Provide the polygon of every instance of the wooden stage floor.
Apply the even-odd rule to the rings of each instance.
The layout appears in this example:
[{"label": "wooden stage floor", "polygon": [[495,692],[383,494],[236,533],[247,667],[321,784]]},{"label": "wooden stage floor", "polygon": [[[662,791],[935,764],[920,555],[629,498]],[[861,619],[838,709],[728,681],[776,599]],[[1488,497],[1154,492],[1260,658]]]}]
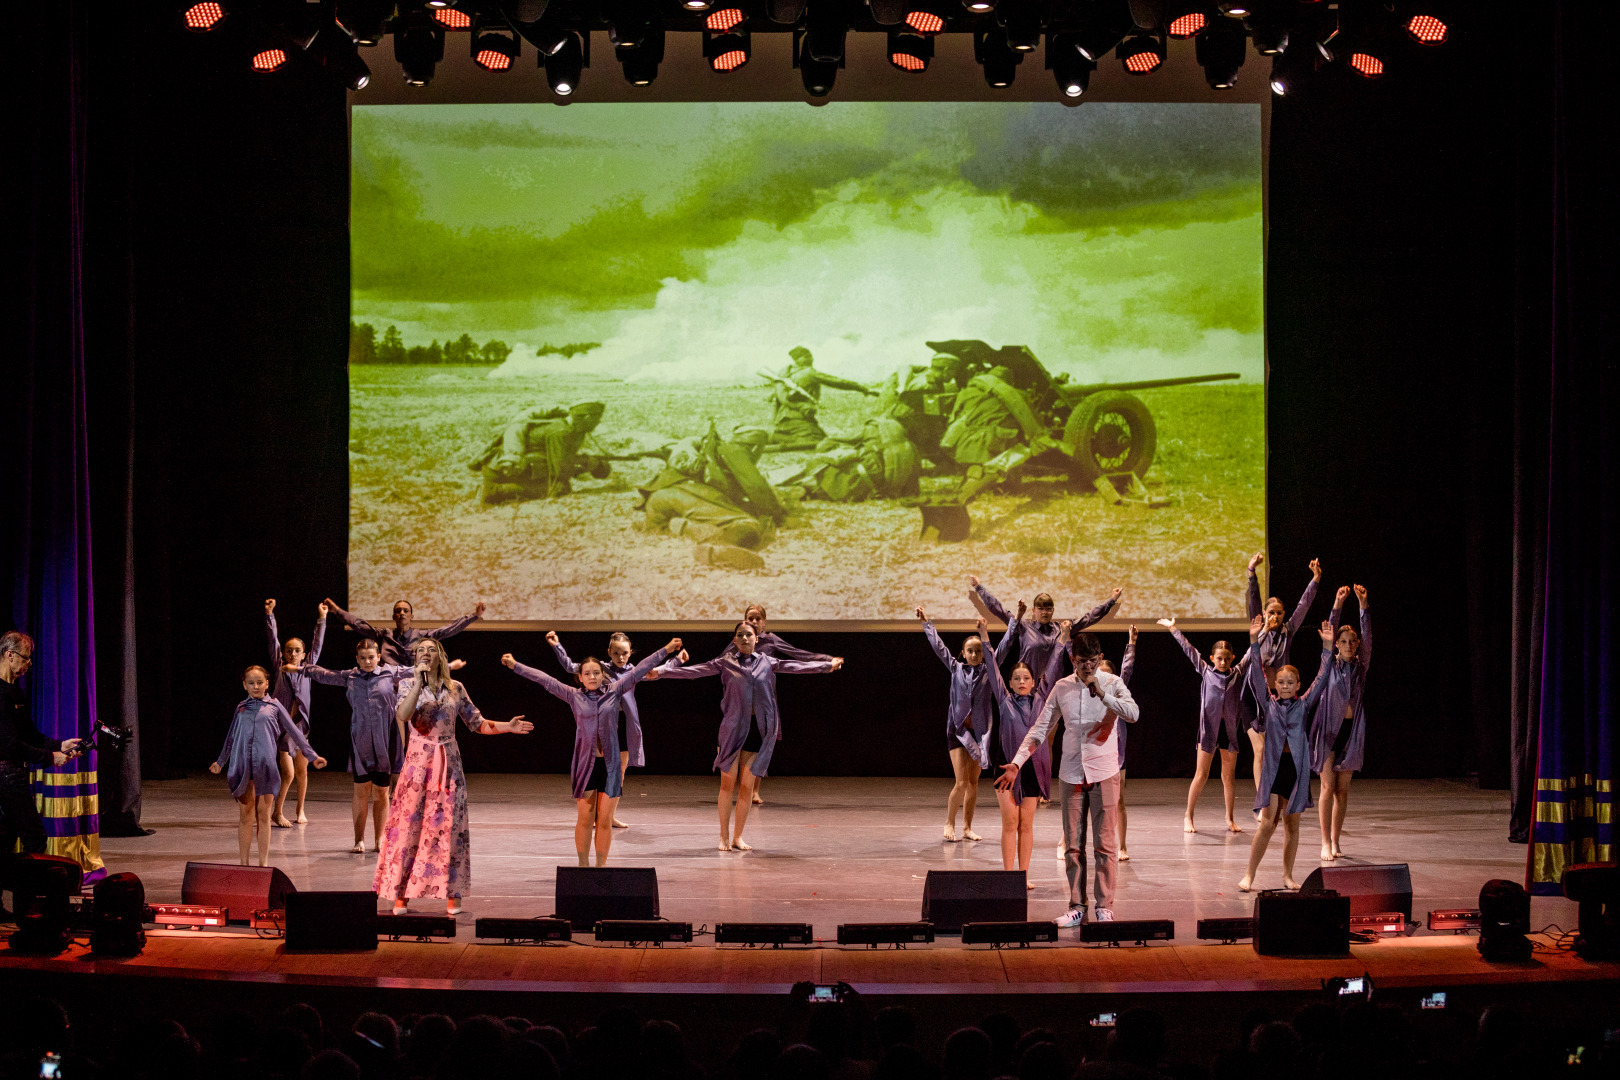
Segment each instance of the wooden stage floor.
[{"label": "wooden stage floor", "polygon": [[[1251,832],[1228,836],[1221,821],[1218,780],[1206,788],[1197,835],[1180,829],[1185,780],[1129,781],[1130,862],[1122,865],[1116,902],[1119,918],[1171,918],[1177,939],[1143,948],[1081,947],[1073,930],[1058,945],[996,951],[943,936],[932,947],[875,951],[832,945],[837,923],[916,919],[928,869],[1000,869],[998,818],[989,784],[983,786],[976,825],[983,842],[947,844],[939,838],[947,780],[772,777],[748,826],[751,853],[718,853],[713,780],[631,775],[610,865],[657,867],[663,916],[703,926],[730,920],[811,922],[821,945],[781,950],[694,945],[651,948],[598,945],[586,935],[558,946],[508,946],[472,938],[475,917],[549,915],[555,865],[572,865],[572,805],[562,776],[472,775],[473,887],[453,941],[381,943],[377,953],[297,955],[250,933],[156,932],[142,956],[126,962],[94,960],[78,949],[57,960],[0,960],[6,967],[281,983],[304,982],[424,989],[775,993],[798,981],[848,982],[872,993],[1130,993],[1308,989],[1329,975],[1371,973],[1380,986],[1436,986],[1617,978],[1620,966],[1587,964],[1545,939],[1528,965],[1485,965],[1470,938],[1427,932],[1355,947],[1339,960],[1258,957],[1250,946],[1197,943],[1197,918],[1248,914],[1252,901],[1234,888],[1245,867]],[[1507,795],[1452,781],[1356,780],[1344,840],[1348,863],[1409,862],[1416,920],[1433,907],[1475,907],[1479,886],[1489,878],[1522,879],[1525,848],[1506,842]],[[146,785],[144,821],[159,831],[149,838],[104,840],[108,869],[138,872],[151,902],[178,901],[185,861],[235,861],[235,810],[216,777]],[[301,889],[369,889],[375,856],[350,854],[349,783],[343,775],[315,775],[305,826],[274,832],[272,858]],[[1029,917],[1053,918],[1066,909],[1055,807],[1039,811]],[[1533,925],[1574,928],[1574,905],[1559,898],[1536,899]],[[1306,817],[1297,872],[1300,879],[1317,865],[1314,818]],[[1263,863],[1261,886],[1280,886],[1279,841]],[[413,910],[443,910],[419,901]]]}]

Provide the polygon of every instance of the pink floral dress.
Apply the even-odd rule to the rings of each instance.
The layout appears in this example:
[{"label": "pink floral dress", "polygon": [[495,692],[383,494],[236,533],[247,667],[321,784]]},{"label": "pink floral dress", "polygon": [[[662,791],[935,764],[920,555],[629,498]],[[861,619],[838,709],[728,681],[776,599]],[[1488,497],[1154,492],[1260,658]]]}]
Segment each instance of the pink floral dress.
[{"label": "pink floral dress", "polygon": [[[390,807],[373,887],[380,898],[462,898],[470,888],[470,844],[465,779],[455,731],[457,717],[477,732],[485,721],[463,687],[457,683],[439,692],[424,685],[411,722],[405,760]],[[413,677],[400,684],[399,699],[408,700],[416,681]]]}]

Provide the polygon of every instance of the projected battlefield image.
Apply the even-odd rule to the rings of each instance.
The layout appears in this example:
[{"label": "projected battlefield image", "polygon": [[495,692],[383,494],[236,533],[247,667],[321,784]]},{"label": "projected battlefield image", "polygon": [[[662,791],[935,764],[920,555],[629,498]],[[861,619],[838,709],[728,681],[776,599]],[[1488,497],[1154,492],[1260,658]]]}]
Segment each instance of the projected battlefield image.
[{"label": "projected battlefield image", "polygon": [[920,603],[932,619],[974,619],[966,575],[975,573],[1006,605],[1047,590],[1065,618],[1125,588],[1112,622],[1243,618],[1242,562],[1265,544],[1265,386],[1261,116],[1257,104],[831,103],[816,109],[793,103],[357,106],[352,109],[352,302],[350,358],[350,607],[377,613],[408,597],[421,621],[454,618],[482,599],[489,619],[559,624],[736,620],[747,602],[766,601],[774,619],[908,623]]}]

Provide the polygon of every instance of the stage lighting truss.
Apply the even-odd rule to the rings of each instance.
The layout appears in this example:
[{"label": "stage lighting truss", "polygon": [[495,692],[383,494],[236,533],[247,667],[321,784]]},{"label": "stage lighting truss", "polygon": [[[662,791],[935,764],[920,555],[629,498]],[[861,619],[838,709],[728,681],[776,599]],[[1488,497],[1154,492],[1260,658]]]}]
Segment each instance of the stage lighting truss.
[{"label": "stage lighting truss", "polygon": [[1166,46],[1163,36],[1153,32],[1143,32],[1134,35],[1120,43],[1116,49],[1116,55],[1127,73],[1133,75],[1146,75],[1158,70],[1165,60]]},{"label": "stage lighting truss", "polygon": [[216,2],[203,2],[201,3],[187,3],[182,6],[181,13],[182,24],[186,30],[196,33],[205,33],[217,27],[226,18],[226,11],[223,4]]},{"label": "stage lighting truss", "polygon": [[1082,97],[1089,88],[1091,75],[1096,70],[1096,64],[1082,55],[1072,34],[1048,34],[1045,62],[1046,68],[1052,71],[1060,92],[1064,97],[1073,99]]},{"label": "stage lighting truss", "polygon": [[915,74],[924,72],[933,56],[933,39],[914,34],[891,31],[888,35],[888,44],[887,53],[892,66],[902,71]]},{"label": "stage lighting truss", "polygon": [[1022,62],[1023,53],[1012,48],[1004,31],[997,29],[976,33],[974,41],[975,58],[982,68],[986,84],[993,89],[1004,89],[1011,86],[1015,78],[1017,66]]}]

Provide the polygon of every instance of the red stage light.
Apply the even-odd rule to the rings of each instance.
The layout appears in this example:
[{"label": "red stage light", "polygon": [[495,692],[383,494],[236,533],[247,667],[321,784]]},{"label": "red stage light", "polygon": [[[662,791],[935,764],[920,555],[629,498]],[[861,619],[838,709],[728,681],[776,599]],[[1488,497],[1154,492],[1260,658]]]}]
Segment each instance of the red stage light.
[{"label": "red stage light", "polygon": [[722,53],[712,59],[711,64],[712,69],[718,72],[724,72],[731,71],[745,64],[748,59],[748,54],[740,49],[733,49]]},{"label": "red stage light", "polygon": [[1437,45],[1446,41],[1448,34],[1448,26],[1436,17],[1428,15],[1416,15],[1408,20],[1405,29],[1419,43],[1429,45]]},{"label": "red stage light", "polygon": [[211,29],[224,18],[225,12],[221,3],[205,2],[191,5],[182,15],[187,29],[197,32],[205,32]]},{"label": "red stage light", "polygon": [[1368,54],[1356,52],[1351,55],[1348,62],[1351,67],[1365,77],[1370,78],[1376,78],[1384,74],[1384,65],[1381,60]]},{"label": "red stage light", "polygon": [[1135,53],[1125,59],[1125,66],[1127,71],[1133,74],[1145,74],[1153,71],[1161,64],[1161,59],[1156,53],[1149,51]]},{"label": "red stage light", "polygon": [[1184,39],[1194,37],[1204,29],[1207,24],[1207,17],[1202,11],[1181,16],[1170,23],[1167,29],[1168,35],[1173,38]]},{"label": "red stage light", "polygon": [[274,72],[286,64],[288,60],[288,55],[284,50],[277,48],[260,51],[252,57],[252,67],[254,71],[262,73]]},{"label": "red stage light", "polygon": [[443,27],[450,30],[468,30],[472,24],[472,18],[465,13],[452,8],[438,8],[433,10],[433,18]]},{"label": "red stage light", "polygon": [[512,65],[512,58],[506,54],[497,50],[485,48],[479,51],[475,56],[475,61],[482,67],[490,71],[501,71],[508,70]]},{"label": "red stage light", "polygon": [[727,31],[741,24],[745,19],[745,14],[739,9],[733,7],[710,13],[705,20],[705,28],[713,33],[717,33]]},{"label": "red stage light", "polygon": [[904,52],[891,52],[890,57],[891,64],[904,71],[911,72],[923,72],[926,68],[927,64],[924,59]]},{"label": "red stage light", "polygon": [[939,16],[930,12],[920,11],[911,11],[905,17],[905,24],[918,33],[927,34],[936,34],[942,31],[944,27],[944,20]]}]

